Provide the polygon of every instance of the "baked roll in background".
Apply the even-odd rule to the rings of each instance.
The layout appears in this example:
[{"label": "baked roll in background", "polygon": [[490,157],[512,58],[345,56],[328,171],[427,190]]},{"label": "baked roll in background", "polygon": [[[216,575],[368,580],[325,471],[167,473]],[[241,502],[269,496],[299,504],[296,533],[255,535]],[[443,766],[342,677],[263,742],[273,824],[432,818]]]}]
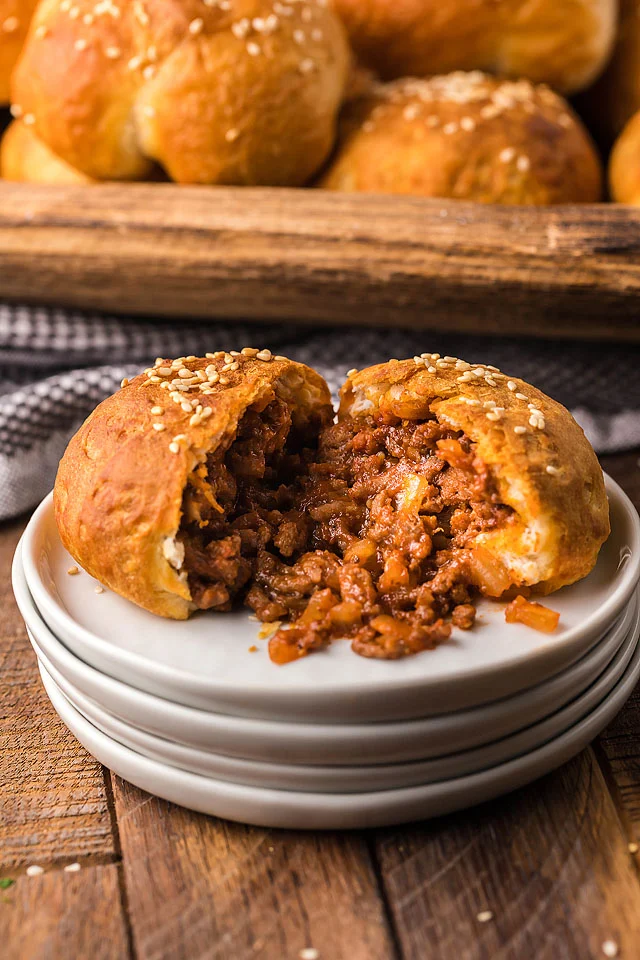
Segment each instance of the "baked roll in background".
[{"label": "baked roll in background", "polygon": [[0,105],[8,104],[10,100],[10,82],[11,74],[20,54],[28,30],[31,17],[39,0],[0,0]]},{"label": "baked roll in background", "polygon": [[574,93],[592,82],[604,66],[612,46],[616,26],[617,0],[459,0],[332,0],[334,7],[343,19],[354,49],[363,62],[386,80],[406,76],[425,76],[457,70],[479,69],[516,78],[525,77],[535,82],[545,82],[564,93]]},{"label": "baked roll in background", "polygon": [[19,120],[14,120],[7,129],[0,142],[0,178],[12,181],[49,184],[89,184],[95,181],[75,169],[54,154],[37,136],[30,127]]},{"label": "baked roll in background", "polygon": [[274,0],[235,0],[208,4],[198,0],[149,0],[116,4],[82,0],[49,0],[39,6],[12,81],[13,112],[31,125],[35,133],[60,159],[90,178],[101,180],[146,180],[157,162],[178,183],[245,185],[302,185],[320,168],[333,146],[337,114],[346,84],[350,56],[343,27],[336,15],[319,0],[298,0],[290,5]]},{"label": "baked roll in background", "polygon": [[408,79],[375,86],[371,92],[346,104],[343,112],[338,145],[334,157],[317,185],[330,190],[412,194],[508,204],[544,204],[599,201],[602,193],[602,173],[599,158],[587,131],[564,99],[546,87],[525,81],[502,81],[477,71],[459,72],[429,79]]}]

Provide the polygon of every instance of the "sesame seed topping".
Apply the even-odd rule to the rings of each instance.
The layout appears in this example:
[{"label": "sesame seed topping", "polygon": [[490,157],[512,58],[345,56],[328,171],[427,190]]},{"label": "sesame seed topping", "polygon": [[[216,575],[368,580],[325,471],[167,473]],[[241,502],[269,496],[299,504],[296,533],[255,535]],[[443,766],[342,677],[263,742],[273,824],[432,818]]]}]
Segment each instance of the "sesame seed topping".
[{"label": "sesame seed topping", "polygon": [[518,391],[515,395],[517,399],[524,401],[528,401],[529,398],[525,395],[519,392]]},{"label": "sesame seed topping", "polygon": [[80,572],[78,566],[73,565],[75,566],[71,566],[67,571],[68,576],[74,576],[78,575]]},{"label": "sesame seed topping", "polygon": [[514,158],[516,153],[515,149],[511,147],[507,147],[500,152],[499,157],[500,162],[505,163],[510,163]]},{"label": "sesame seed topping", "polygon": [[481,923],[485,923],[491,921],[493,918],[493,912],[489,910],[485,910],[478,913],[476,917],[477,921]]},{"label": "sesame seed topping", "polygon": [[156,432],[161,432],[165,430],[165,425],[161,423],[154,423],[153,426],[152,424],[153,428]]},{"label": "sesame seed topping", "polygon": [[164,413],[164,409],[160,406],[153,406],[151,410],[151,414],[154,415],[161,415]]},{"label": "sesame seed topping", "polygon": [[550,475],[555,476],[559,475],[561,472],[560,468],[552,465],[547,465],[545,469],[546,469],[546,473]]},{"label": "sesame seed topping", "polygon": [[171,442],[169,445],[169,449],[171,453],[177,454],[180,452],[180,448],[179,444],[175,442]]},{"label": "sesame seed topping", "polygon": [[610,938],[602,943],[602,947],[601,947],[603,955],[608,958],[616,958],[619,952],[617,943]]},{"label": "sesame seed topping", "polygon": [[129,379],[125,377],[122,380],[120,385],[122,389],[123,388],[129,385]]},{"label": "sesame seed topping", "polygon": [[517,390],[517,385],[514,381],[510,380],[507,383],[507,388],[512,392],[518,391]]},{"label": "sesame seed topping", "polygon": [[39,876],[44,873],[44,869],[40,866],[35,864],[27,867],[26,870],[26,875],[30,877]]},{"label": "sesame seed topping", "polygon": [[104,593],[105,591],[104,587],[99,584],[94,588],[94,592],[99,595]]},{"label": "sesame seed topping", "polygon": [[634,842],[629,842],[628,847],[629,853],[634,854],[638,853],[640,849],[638,843]]},{"label": "sesame seed topping", "polygon": [[79,872],[81,869],[81,865],[77,862],[73,862],[75,863],[68,864],[63,868],[64,872],[71,873]]},{"label": "sesame seed topping", "polygon": [[515,434],[520,435],[526,434],[527,430],[525,426],[514,426],[513,430]]},{"label": "sesame seed topping", "polygon": [[202,18],[196,18],[190,22],[189,27],[189,31],[192,35],[196,35],[202,32],[204,26],[204,22]]},{"label": "sesame seed topping", "polygon": [[256,354],[256,359],[266,362],[269,362],[272,358],[271,350],[264,349]]}]

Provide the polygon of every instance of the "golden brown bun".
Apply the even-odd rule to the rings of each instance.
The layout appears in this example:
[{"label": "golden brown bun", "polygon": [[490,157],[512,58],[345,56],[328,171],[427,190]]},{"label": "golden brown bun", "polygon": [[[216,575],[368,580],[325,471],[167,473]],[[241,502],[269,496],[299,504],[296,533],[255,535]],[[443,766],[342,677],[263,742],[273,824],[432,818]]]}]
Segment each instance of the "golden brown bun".
[{"label": "golden brown bun", "polygon": [[0,105],[8,103],[10,99],[10,80],[11,74],[20,54],[28,29],[30,20],[38,0],[0,0]]},{"label": "golden brown bun", "polygon": [[614,36],[617,4],[615,0],[460,0],[333,0],[334,7],[343,19],[355,51],[363,61],[385,79],[407,76],[424,76],[458,70],[480,69],[514,77],[526,77],[537,82],[545,82],[567,94],[586,87],[599,73],[610,51]]},{"label": "golden brown bun", "polygon": [[609,169],[609,184],[612,199],[616,202],[640,205],[640,110],[628,123],[614,145],[610,158]]},{"label": "golden brown bun", "polygon": [[[152,612],[169,618],[186,619],[192,608],[190,591],[175,540],[180,524],[183,491],[190,473],[210,452],[233,441],[239,420],[250,405],[277,395],[292,406],[294,424],[303,426],[312,416],[328,422],[333,416],[328,387],[320,375],[306,366],[281,357],[265,361],[242,356],[238,370],[222,373],[229,383],[207,386],[208,395],[194,389],[185,395],[213,413],[203,418],[183,410],[160,384],[171,381],[183,367],[190,370],[221,369],[225,358],[180,358],[171,374],[161,373],[166,364],[148,371],[161,382],[150,382],[145,372],[99,405],[71,441],[60,464],[54,491],[55,514],[62,541],[75,560],[90,574],[116,592]],[[165,429],[157,433],[152,424],[161,423]],[[162,408],[163,414],[152,413],[153,408]]]},{"label": "golden brown bun", "polygon": [[606,69],[593,87],[581,98],[580,107],[591,129],[608,144],[615,139],[628,121],[640,108],[640,0],[620,0],[620,19],[615,47]]},{"label": "golden brown bun", "polygon": [[0,178],[13,181],[50,184],[87,184],[95,182],[70,166],[54,154],[35,134],[32,129],[16,119],[7,129],[0,143]]},{"label": "golden brown bun", "polygon": [[345,106],[336,155],[318,185],[331,190],[413,194],[434,197],[453,197],[492,203],[537,205],[576,202],[595,202],[601,198],[602,173],[599,159],[587,132],[564,100],[544,86],[534,86],[527,81],[500,81],[476,71],[471,73],[456,73],[427,80],[401,80],[376,87],[375,91]]},{"label": "golden brown bun", "polygon": [[440,359],[438,354],[425,354],[414,360],[392,361],[352,374],[341,391],[340,417],[366,415],[375,409],[408,419],[423,419],[431,413],[448,426],[462,431],[475,443],[478,456],[490,468],[501,502],[512,507],[516,515],[515,522],[495,531],[480,534],[477,540],[511,571],[515,584],[534,587],[545,594],[586,576],[594,566],[600,547],[610,533],[609,512],[602,471],[592,448],[568,410],[524,381],[506,376],[489,366],[471,365],[455,358]]},{"label": "golden brown bun", "polygon": [[13,79],[12,100],[24,116],[33,117],[35,133],[66,162],[94,179],[145,179],[156,160],[176,182],[242,185],[298,185],[308,180],[324,161],[334,142],[336,114],[345,88],[349,57],[344,31],[337,17],[317,0],[298,0],[290,5],[273,0],[231,0],[209,6],[198,0],[135,0],[117,5],[118,15],[113,15],[112,4],[75,0],[71,8],[64,0],[44,0],[37,12]]}]

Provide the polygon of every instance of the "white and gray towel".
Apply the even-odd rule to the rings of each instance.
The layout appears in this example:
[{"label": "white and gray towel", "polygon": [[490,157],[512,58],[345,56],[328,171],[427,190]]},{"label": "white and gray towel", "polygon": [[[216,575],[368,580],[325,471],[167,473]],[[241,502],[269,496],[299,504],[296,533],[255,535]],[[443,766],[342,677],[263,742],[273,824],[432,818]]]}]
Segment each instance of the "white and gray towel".
[{"label": "white and gray towel", "polygon": [[403,358],[427,351],[491,363],[510,374],[529,381],[570,408],[600,454],[640,446],[640,346],[480,337],[379,329],[314,327],[275,323],[261,324],[232,321],[211,322],[140,320],[88,315],[55,309],[0,305],[0,519],[14,516],[35,505],[52,487],[57,463],[70,436],[97,403],[117,389],[123,377],[134,375],[158,357],[171,357],[252,346],[265,347],[315,367],[327,380],[335,393],[350,367],[359,368],[394,357]]}]

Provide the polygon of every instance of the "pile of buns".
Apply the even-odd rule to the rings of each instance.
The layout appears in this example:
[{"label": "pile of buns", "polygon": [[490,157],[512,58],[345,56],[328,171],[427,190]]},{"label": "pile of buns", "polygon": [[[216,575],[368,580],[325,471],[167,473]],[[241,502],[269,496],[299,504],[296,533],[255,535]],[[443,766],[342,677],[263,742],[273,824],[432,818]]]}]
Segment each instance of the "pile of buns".
[{"label": "pile of buns", "polygon": [[604,149],[615,139],[608,172],[611,198],[640,204],[640,0],[605,0],[39,0],[0,0],[0,103],[7,102],[13,119],[0,146],[0,173],[5,179],[57,183],[169,179],[184,184],[307,186],[331,190],[413,194],[512,204],[596,202],[605,196],[601,155],[584,123],[565,98],[580,93],[579,112]]}]

